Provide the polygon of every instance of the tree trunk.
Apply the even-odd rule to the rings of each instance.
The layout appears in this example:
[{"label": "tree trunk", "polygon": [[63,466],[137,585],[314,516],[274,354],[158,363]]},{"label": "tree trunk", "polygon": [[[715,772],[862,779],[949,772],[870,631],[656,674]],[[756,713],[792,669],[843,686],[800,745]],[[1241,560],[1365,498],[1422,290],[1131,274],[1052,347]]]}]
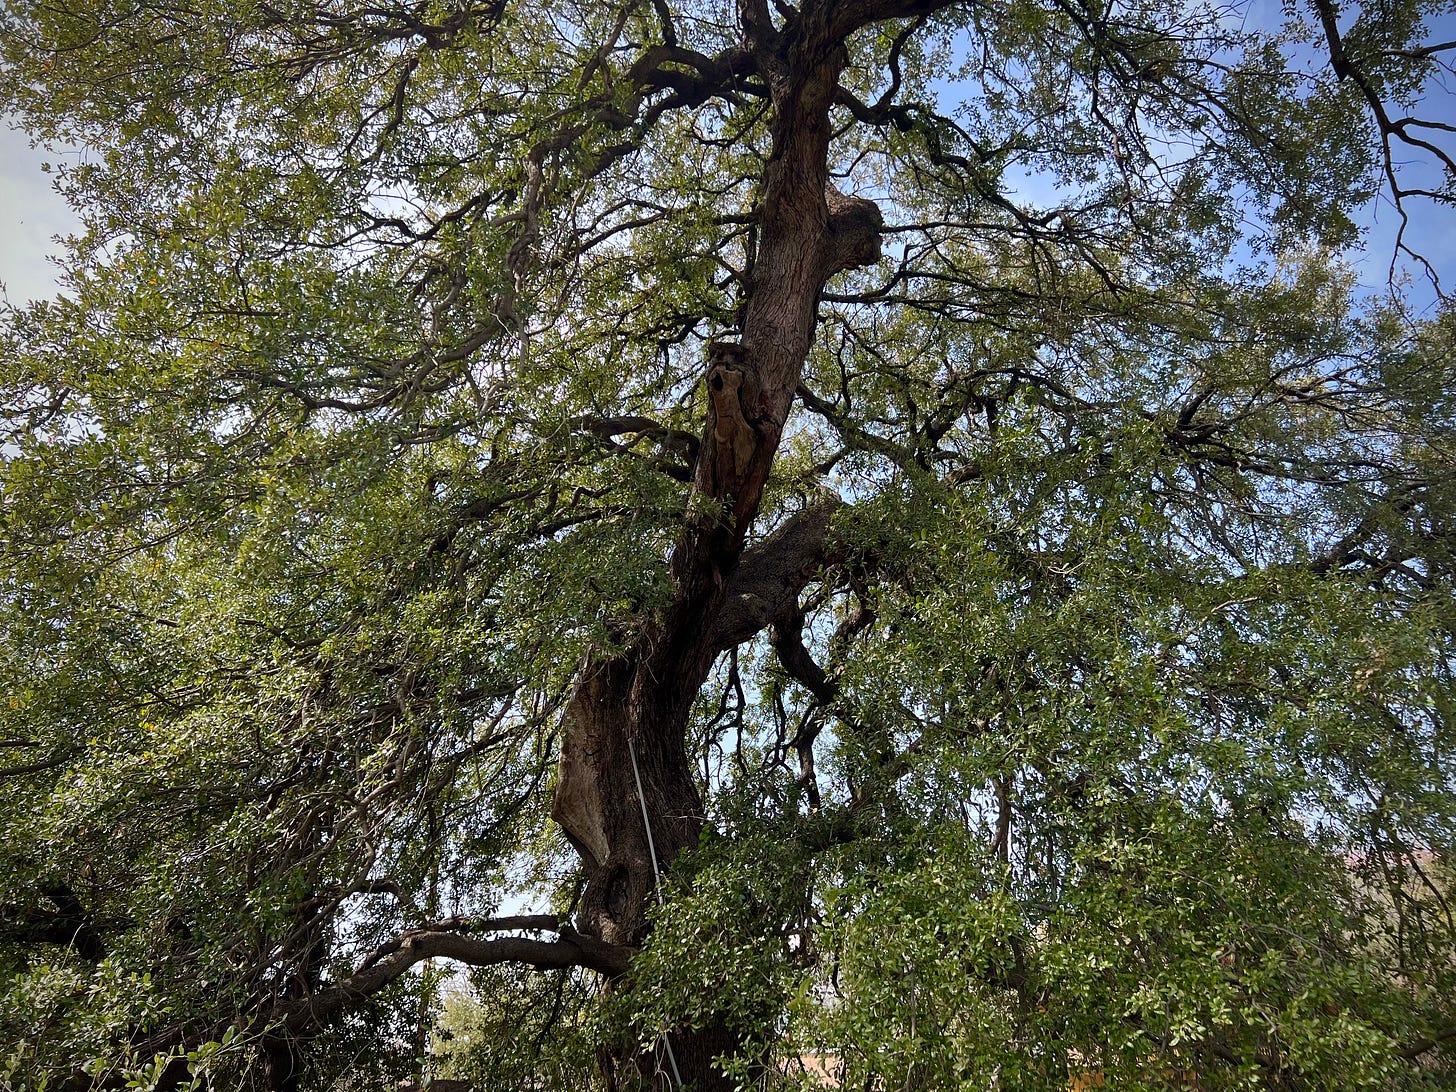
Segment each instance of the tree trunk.
[{"label": "tree trunk", "polygon": [[[710,345],[706,379],[709,409],[696,469],[691,515],[669,559],[675,597],[659,617],[643,621],[626,647],[596,650],[588,656],[566,713],[553,814],[582,858],[589,879],[579,910],[578,929],[615,944],[641,945],[657,869],[664,870],[697,841],[704,821],[686,742],[689,714],[718,654],[726,590],[741,558],[813,338],[819,293],[833,273],[878,260],[881,218],[872,202],[846,197],[828,188],[829,111],[846,56],[840,43],[811,35],[802,20],[781,32],[772,27],[765,5],[748,4],[742,17],[750,48],[770,89],[774,110],[773,143],[759,215],[759,243],[745,302],[740,342]],[[722,1024],[671,1036],[682,1080],[705,1092],[730,1086],[710,1063],[741,1041]],[[660,1073],[648,1083],[665,1089],[672,1081]]]}]

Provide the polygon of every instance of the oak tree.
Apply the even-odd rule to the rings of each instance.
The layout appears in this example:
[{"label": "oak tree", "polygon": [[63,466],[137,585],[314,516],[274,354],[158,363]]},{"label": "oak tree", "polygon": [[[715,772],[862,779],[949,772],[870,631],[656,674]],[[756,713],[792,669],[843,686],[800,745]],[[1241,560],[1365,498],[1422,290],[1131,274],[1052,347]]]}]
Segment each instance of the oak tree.
[{"label": "oak tree", "polygon": [[1435,279],[1430,235],[1456,195],[1450,124],[1436,97],[1454,51],[1438,2],[1286,3],[1282,12],[1172,0],[379,0],[10,0],[0,14],[1,103],[58,153],[58,182],[83,217],[58,298],[7,310],[2,337],[0,1023],[9,1088],[348,1088],[445,1075],[487,1087],[801,1087],[1061,1089],[1092,1074],[1121,1088],[1432,1088],[1456,1074],[1452,610],[1456,315],[1361,286],[1350,265],[1372,197],[1399,228],[1377,261]]}]

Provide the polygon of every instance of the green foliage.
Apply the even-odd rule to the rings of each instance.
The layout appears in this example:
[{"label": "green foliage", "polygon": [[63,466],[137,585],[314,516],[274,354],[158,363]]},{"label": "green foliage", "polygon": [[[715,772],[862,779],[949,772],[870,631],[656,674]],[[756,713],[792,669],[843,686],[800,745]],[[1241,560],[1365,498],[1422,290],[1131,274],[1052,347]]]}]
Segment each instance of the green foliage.
[{"label": "green foliage", "polygon": [[432,1070],[437,1077],[473,1081],[476,1087],[510,1087],[524,1090],[597,1087],[595,1079],[596,1051],[601,1033],[594,1010],[597,992],[593,984],[570,972],[543,974],[510,967],[473,970],[468,979],[446,984],[432,1036]]},{"label": "green foliage", "polygon": [[[582,868],[549,819],[563,715],[587,651],[621,646],[668,607],[704,412],[702,346],[736,328],[753,285],[757,218],[774,149],[763,79],[653,55],[669,10],[677,43],[700,58],[736,57],[738,18],[720,4],[203,4],[11,1],[0,14],[0,103],[39,137],[88,149],[60,180],[85,217],[59,298],[4,314],[0,359],[0,1088],[163,1085],[175,1058],[219,1088],[266,1088],[269,1050],[299,1049],[302,1088],[379,1087],[426,1072],[501,1088],[588,1088],[604,1052],[653,1053],[668,1029],[728,1027],[740,1049],[721,1063],[744,1085],[818,1087],[812,1056],[856,1087],[1061,1089],[1091,1073],[1120,1088],[1417,1088],[1456,1082],[1455,860],[1456,313],[1362,293],[1338,255],[1387,164],[1361,87],[1300,59],[1329,46],[1316,6],[1273,33],[1197,3],[955,5],[869,24],[849,39],[828,157],[839,187],[876,199],[890,225],[881,261],[831,280],[753,542],[827,491],[844,501],[793,613],[824,684],[811,687],[768,629],[721,657],[686,726],[707,825],[701,846],[671,863],[649,941],[623,980],[506,965],[398,975],[306,1035],[290,1024],[318,996],[379,964],[404,931],[534,906],[567,915],[581,898]],[[1401,2],[1349,13],[1342,46],[1377,95],[1417,108],[1448,53],[1420,51],[1434,6]]]}]

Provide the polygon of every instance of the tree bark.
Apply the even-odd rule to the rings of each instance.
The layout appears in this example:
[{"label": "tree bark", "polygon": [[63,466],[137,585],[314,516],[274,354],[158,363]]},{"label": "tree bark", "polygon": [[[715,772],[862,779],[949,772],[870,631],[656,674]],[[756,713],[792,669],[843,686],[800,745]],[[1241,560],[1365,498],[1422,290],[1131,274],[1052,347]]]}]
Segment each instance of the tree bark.
[{"label": "tree bark", "polygon": [[[828,186],[829,113],[847,55],[826,14],[835,6],[808,4],[780,30],[774,27],[765,2],[747,0],[741,12],[746,48],[769,88],[773,108],[772,145],[759,212],[759,243],[745,300],[740,341],[710,345],[706,377],[708,412],[696,462],[690,515],[669,560],[674,599],[658,617],[638,621],[636,636],[621,647],[594,650],[587,658],[566,711],[553,814],[581,857],[589,880],[577,916],[581,931],[616,945],[641,946],[657,870],[666,870],[699,836],[704,820],[686,743],[689,712],[720,651],[766,626],[785,604],[763,602],[762,618],[743,592],[730,593],[813,338],[820,292],[834,273],[878,260],[882,220],[874,203],[842,195]],[[740,1042],[728,1027],[711,1026],[672,1033],[682,1080],[706,1092],[728,1086],[711,1062]],[[779,536],[783,552],[800,557],[794,575],[772,581],[780,601],[787,586],[796,600],[810,566],[801,534]],[[657,1074],[647,1083],[669,1088],[669,1079]]]}]

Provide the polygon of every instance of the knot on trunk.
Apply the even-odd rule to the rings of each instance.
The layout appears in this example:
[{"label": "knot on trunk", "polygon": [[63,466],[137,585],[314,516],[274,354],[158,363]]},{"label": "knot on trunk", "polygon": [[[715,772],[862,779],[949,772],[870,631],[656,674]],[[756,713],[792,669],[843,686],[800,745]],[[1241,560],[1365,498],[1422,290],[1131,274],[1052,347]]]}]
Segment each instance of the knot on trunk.
[{"label": "knot on trunk", "polygon": [[829,210],[828,237],[825,255],[825,279],[843,270],[871,265],[879,261],[884,223],[882,214],[877,204],[867,199],[843,194],[831,186],[826,193],[826,202]]},{"label": "knot on trunk", "polygon": [[738,494],[747,476],[759,444],[759,431],[755,426],[758,410],[759,381],[742,346],[728,342],[717,342],[709,345],[707,385],[711,409],[703,454],[709,474],[707,481],[699,481],[710,495],[720,500]]}]

